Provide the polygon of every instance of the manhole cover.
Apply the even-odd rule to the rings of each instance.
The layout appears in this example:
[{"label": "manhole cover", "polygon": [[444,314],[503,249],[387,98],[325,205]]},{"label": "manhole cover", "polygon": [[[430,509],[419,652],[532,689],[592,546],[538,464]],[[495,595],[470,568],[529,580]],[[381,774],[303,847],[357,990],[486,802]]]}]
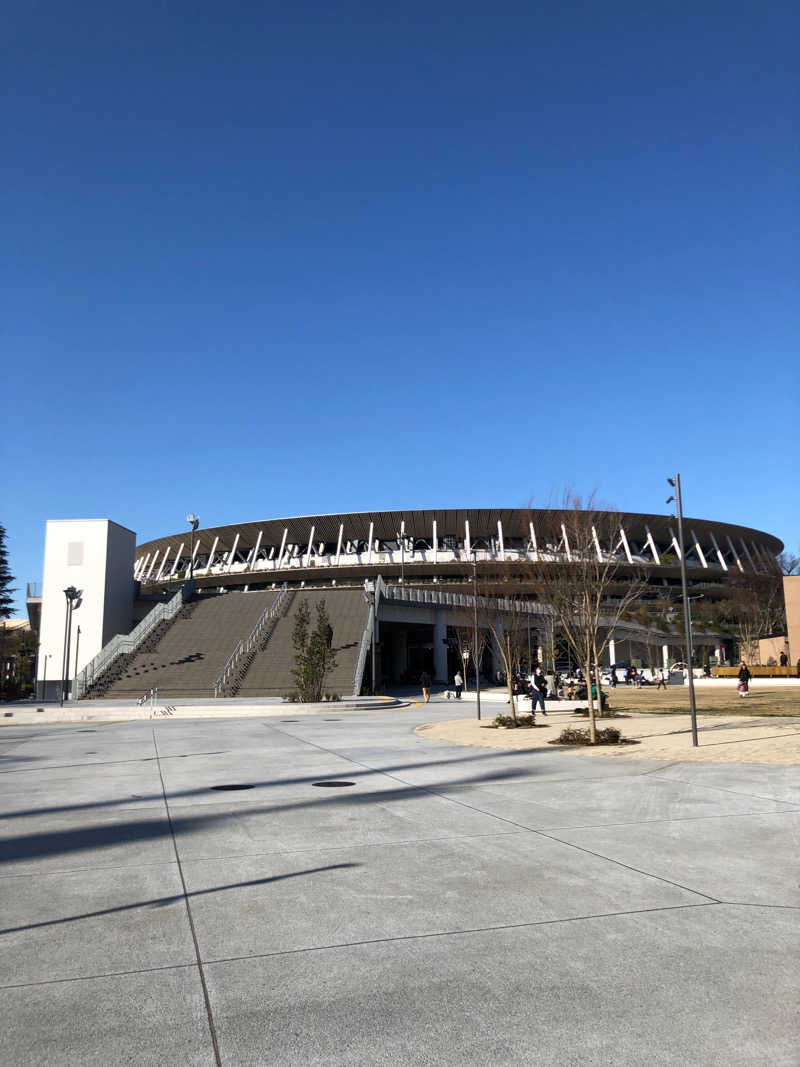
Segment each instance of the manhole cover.
[{"label": "manhole cover", "polygon": [[212,786],[211,789],[217,791],[236,791],[253,789],[255,787],[251,784],[244,784],[235,783],[231,784],[225,784]]},{"label": "manhole cover", "polygon": [[341,721],[340,719],[336,718],[327,718],[322,721],[331,722],[336,722]]},{"label": "manhole cover", "polygon": [[282,723],[296,723],[300,720],[292,719],[288,719],[290,720],[281,720]]},{"label": "manhole cover", "polygon": [[313,786],[327,788],[341,788],[355,785],[355,783],[351,781],[339,780],[332,780],[328,781],[313,782]]}]

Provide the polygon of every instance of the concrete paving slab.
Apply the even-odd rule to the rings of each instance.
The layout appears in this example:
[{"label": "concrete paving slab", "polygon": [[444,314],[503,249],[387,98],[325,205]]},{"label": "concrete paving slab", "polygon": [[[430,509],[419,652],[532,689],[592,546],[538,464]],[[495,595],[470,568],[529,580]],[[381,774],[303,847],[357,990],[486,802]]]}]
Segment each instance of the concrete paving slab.
[{"label": "concrete paving slab", "polygon": [[179,854],[182,860],[253,854],[261,854],[440,839],[516,832],[514,827],[500,823],[493,817],[458,806],[420,790],[404,789],[389,794],[368,792],[353,797],[353,790],[320,790],[309,786],[301,792],[297,789],[266,806],[246,803],[186,806],[175,809],[172,818]]},{"label": "concrete paving slab", "polygon": [[182,865],[190,892],[227,884],[228,891],[197,895],[191,903],[203,959],[309,948],[320,945],[486,927],[522,921],[551,921],[585,915],[700,903],[702,896],[542,837],[524,832],[499,836],[239,858],[222,861],[187,861]]},{"label": "concrete paving slab", "polygon": [[0,974],[3,986],[187,964],[196,961],[176,864],[157,867],[99,869],[66,873],[29,875],[0,879]]},{"label": "concrete paving slab", "polygon": [[724,901],[800,908],[800,889],[797,858],[800,853],[800,812],[785,812],[767,815],[742,815],[733,818],[630,825],[622,827],[594,827],[588,830],[553,830],[553,837],[589,848],[594,852],[623,863],[631,863],[660,877],[668,877],[699,892]]},{"label": "concrete paving slab", "polygon": [[223,1063],[372,1067],[376,1064],[443,1065],[587,1065],[700,1064],[716,1067],[760,1067],[765,1063],[795,1067],[800,1028],[796,1011],[796,963],[800,942],[795,913],[717,906],[363,945],[207,965],[206,971]]},{"label": "concrete paving slab", "polygon": [[657,776],[661,779],[677,780],[700,783],[705,786],[737,794],[745,794],[800,805],[800,775],[796,766],[785,765],[705,763],[699,764],[682,762],[669,764],[658,770]]},{"label": "concrete paving slab", "polygon": [[0,1026],[3,1036],[2,1063],[18,1067],[39,1067],[52,1064],[61,1067],[105,1067],[122,1064],[150,1065],[179,1064],[184,1067],[213,1067],[215,1062],[197,967],[172,969],[4,989],[0,1002]]},{"label": "concrete paving slab", "polygon": [[491,783],[462,786],[444,786],[436,792],[463,804],[467,804],[531,828],[543,829],[684,820],[793,810],[791,806],[774,801],[712,789],[690,783],[637,776],[621,777],[609,790],[609,780],[535,781]]},{"label": "concrete paving slab", "polygon": [[25,813],[40,814],[57,811],[65,812],[116,807],[137,808],[163,808],[163,793],[157,771],[149,768],[120,775],[104,774],[80,768],[74,769],[69,777],[62,776],[67,772],[58,772],[60,777],[42,777],[33,782],[26,776],[23,781],[0,776],[0,809],[5,815]]},{"label": "concrete paving slab", "polygon": [[174,852],[168,820],[163,809],[142,810],[120,808],[58,813],[0,820],[0,878],[23,874],[52,873],[57,871],[170,863],[174,862]]}]

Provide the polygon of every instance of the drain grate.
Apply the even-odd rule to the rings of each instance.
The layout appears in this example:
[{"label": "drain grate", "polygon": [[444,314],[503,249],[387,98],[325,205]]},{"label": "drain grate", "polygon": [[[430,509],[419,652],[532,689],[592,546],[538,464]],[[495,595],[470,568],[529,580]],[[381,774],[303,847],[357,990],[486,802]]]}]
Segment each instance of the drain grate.
[{"label": "drain grate", "polygon": [[337,722],[341,721],[340,719],[336,718],[327,718],[322,721],[331,722]]},{"label": "drain grate", "polygon": [[296,723],[300,721],[296,719],[288,719],[286,720],[281,720],[282,723]]},{"label": "drain grate", "polygon": [[224,784],[211,786],[210,788],[215,791],[237,791],[253,789],[255,785],[249,784],[233,783],[231,784]]},{"label": "drain grate", "polygon": [[330,780],[326,781],[321,781],[312,783],[314,787],[331,788],[341,788],[355,785],[355,783],[351,781],[339,780]]}]

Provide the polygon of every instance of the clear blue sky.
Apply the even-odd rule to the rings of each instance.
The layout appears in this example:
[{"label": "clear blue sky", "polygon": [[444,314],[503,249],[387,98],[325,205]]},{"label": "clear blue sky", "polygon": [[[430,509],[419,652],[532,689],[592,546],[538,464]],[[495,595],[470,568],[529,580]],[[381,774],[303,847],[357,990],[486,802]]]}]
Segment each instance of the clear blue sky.
[{"label": "clear blue sky", "polygon": [[799,8],[787,3],[518,3],[162,4],[13,3],[4,14],[0,83],[5,112],[0,283],[4,397],[2,508],[23,613],[24,581],[40,579],[46,518],[111,517],[147,539],[185,528],[185,512],[198,511],[203,526],[284,515],[390,508],[548,504],[566,486],[626,510],[667,511],[665,475],[682,472],[687,514],[756,526],[798,546],[798,267],[800,144]]}]

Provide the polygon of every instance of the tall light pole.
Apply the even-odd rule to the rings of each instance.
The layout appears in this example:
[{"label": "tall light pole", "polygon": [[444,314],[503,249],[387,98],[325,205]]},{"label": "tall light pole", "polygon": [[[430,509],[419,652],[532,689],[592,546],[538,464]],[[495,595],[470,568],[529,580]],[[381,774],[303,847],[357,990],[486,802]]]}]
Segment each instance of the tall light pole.
[{"label": "tall light pole", "polygon": [[70,657],[70,648],[72,615],[76,601],[80,598],[81,593],[76,587],[71,586],[64,590],[66,602],[65,643],[62,666],[61,707],[68,692],[69,682],[68,678]]},{"label": "tall light pole", "polygon": [[473,616],[474,636],[473,634],[474,646],[473,659],[476,678],[476,686],[477,720],[481,719],[480,674],[480,661],[478,637],[478,616],[477,601],[478,597],[477,580],[477,550],[473,547],[472,553],[473,575]]},{"label": "tall light pole", "polygon": [[80,625],[78,625],[76,632],[75,660],[74,678],[77,679],[78,667],[79,643],[81,631]]},{"label": "tall light pole", "polygon": [[376,685],[376,581],[366,580],[364,594],[367,601],[370,607],[371,623],[371,692],[373,696],[375,695]]},{"label": "tall light pole", "polygon": [[194,536],[194,534],[199,525],[199,517],[192,513],[186,515],[186,520],[190,527],[190,549],[189,572],[189,581],[193,579]]},{"label": "tall light pole", "polygon": [[404,521],[401,524],[401,528],[397,535],[398,540],[400,544],[401,554],[401,570],[400,583],[404,584],[404,560],[405,538],[405,526]]},{"label": "tall light pole", "polygon": [[692,739],[692,746],[697,747],[698,741],[693,671],[693,653],[690,612],[687,583],[684,540],[683,535],[683,520],[680,475],[676,474],[674,479],[668,478],[669,483],[675,490],[675,494],[667,499],[667,504],[675,500],[677,513],[679,548],[685,633],[686,644]]}]

